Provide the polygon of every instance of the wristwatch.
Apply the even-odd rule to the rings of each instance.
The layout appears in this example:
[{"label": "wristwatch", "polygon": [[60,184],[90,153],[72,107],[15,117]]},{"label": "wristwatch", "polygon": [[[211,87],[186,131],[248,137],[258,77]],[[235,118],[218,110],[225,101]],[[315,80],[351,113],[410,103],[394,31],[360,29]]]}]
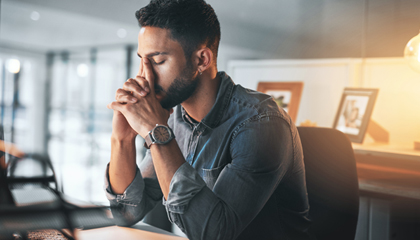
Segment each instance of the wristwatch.
[{"label": "wristwatch", "polygon": [[170,142],[171,140],[175,138],[175,137],[172,130],[168,126],[156,124],[156,126],[146,135],[145,140],[144,147],[148,149],[150,149],[151,144],[166,144]]}]

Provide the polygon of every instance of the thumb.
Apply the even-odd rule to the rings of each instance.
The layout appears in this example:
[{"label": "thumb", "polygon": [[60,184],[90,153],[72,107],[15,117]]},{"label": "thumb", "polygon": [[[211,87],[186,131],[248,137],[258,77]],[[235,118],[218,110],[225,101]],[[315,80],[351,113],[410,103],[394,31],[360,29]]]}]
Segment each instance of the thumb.
[{"label": "thumb", "polygon": [[122,109],[121,104],[115,101],[110,103],[107,105],[108,110],[109,109],[115,110],[121,112]]}]

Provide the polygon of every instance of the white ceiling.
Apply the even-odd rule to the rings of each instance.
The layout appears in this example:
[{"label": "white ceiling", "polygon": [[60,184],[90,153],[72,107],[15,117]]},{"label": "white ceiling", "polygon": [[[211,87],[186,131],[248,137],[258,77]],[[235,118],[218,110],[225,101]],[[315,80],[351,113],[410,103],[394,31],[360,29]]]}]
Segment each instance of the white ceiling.
[{"label": "white ceiling", "polygon": [[[361,57],[361,55],[378,57],[387,56],[401,56],[404,45],[411,37],[417,34],[420,27],[420,0],[279,0],[208,0],[215,10],[221,23],[222,33],[222,44],[245,48],[260,52],[267,58],[310,58],[333,57]],[[4,46],[41,52],[74,48],[128,43],[135,44],[138,28],[134,12],[149,2],[147,0],[1,0],[0,46]],[[123,27],[127,32],[126,38],[118,38],[117,31]],[[33,11],[39,12],[41,18],[37,21],[31,20],[30,16]]]},{"label": "white ceiling", "polygon": [[[89,46],[104,45],[122,43],[135,43],[137,37],[138,27],[133,16],[133,24],[128,24],[124,22],[118,22],[112,19],[100,18],[86,14],[54,8],[38,4],[27,3],[23,1],[2,0],[0,41],[4,44],[8,44],[17,47],[21,47],[38,51],[44,51],[56,49],[63,49],[84,46]],[[117,32],[121,27],[127,31],[127,35],[123,40],[117,36]],[[33,21],[30,16],[33,11],[39,12],[40,17],[38,21]]]}]

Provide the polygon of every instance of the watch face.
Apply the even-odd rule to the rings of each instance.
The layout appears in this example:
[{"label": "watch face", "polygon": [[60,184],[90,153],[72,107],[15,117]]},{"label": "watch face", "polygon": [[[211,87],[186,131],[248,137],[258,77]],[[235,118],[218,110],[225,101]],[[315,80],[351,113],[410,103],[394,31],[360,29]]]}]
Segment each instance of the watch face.
[{"label": "watch face", "polygon": [[153,131],[153,138],[155,139],[156,143],[161,143],[166,144],[169,139],[170,141],[171,135],[167,127],[163,126],[157,126]]}]

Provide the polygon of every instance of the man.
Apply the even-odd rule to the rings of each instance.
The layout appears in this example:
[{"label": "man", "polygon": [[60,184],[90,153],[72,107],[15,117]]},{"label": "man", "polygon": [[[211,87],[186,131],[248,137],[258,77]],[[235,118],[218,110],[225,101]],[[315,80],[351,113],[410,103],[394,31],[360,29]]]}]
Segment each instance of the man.
[{"label": "man", "polygon": [[[141,59],[138,76],[128,80],[116,94],[116,101],[107,106],[114,110],[111,156],[106,178],[106,192],[113,208],[114,217],[123,218],[130,224],[137,222],[160,201],[165,205],[170,221],[176,224],[191,239],[305,239],[308,225],[308,207],[302,151],[299,136],[290,118],[269,96],[235,85],[226,73],[217,71],[217,53],[220,37],[220,26],[213,9],[202,0],[152,0],[150,4],[135,13],[141,27],[138,37],[138,55]],[[134,138],[139,135],[145,139],[145,145],[149,149],[139,168],[136,167]]]}]

